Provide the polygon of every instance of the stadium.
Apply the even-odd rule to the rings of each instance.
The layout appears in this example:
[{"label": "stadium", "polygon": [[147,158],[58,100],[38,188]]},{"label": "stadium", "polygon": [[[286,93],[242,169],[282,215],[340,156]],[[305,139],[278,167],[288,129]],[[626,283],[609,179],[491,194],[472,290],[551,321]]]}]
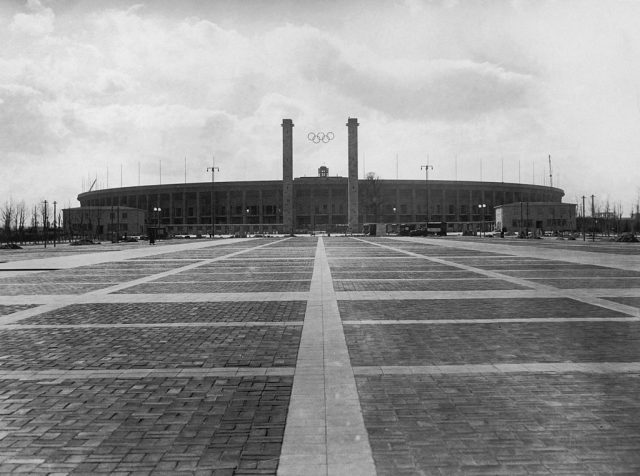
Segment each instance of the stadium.
[{"label": "stadium", "polygon": [[[317,176],[293,178],[292,119],[283,119],[283,180],[260,181],[206,182],[150,185],[103,189],[82,193],[77,197],[82,207],[74,209],[87,216],[85,222],[96,235],[100,235],[108,218],[102,217],[102,230],[96,229],[98,220],[92,214],[110,210],[112,223],[114,210],[121,208],[143,210],[147,227],[159,229],[170,235],[193,235],[255,233],[284,233],[343,232],[360,233],[366,223],[392,223],[445,222],[449,232],[461,232],[491,229],[494,223],[496,207],[518,202],[561,203],[564,190],[548,186],[497,182],[425,180],[391,180],[372,177],[358,178],[357,118],[348,118],[348,177],[330,176],[328,167],[319,167]],[[127,231],[126,218],[117,213],[118,229]]]}]

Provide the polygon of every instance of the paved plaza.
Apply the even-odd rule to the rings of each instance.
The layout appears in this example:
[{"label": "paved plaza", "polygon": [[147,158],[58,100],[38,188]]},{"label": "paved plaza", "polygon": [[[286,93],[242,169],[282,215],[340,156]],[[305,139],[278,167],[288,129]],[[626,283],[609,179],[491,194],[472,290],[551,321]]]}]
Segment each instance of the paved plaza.
[{"label": "paved plaza", "polygon": [[640,474],[640,247],[632,243],[592,243],[579,241],[430,238],[368,238],[327,236],[183,241],[56,248],[0,252],[0,474],[103,474],[302,475],[401,475]]}]

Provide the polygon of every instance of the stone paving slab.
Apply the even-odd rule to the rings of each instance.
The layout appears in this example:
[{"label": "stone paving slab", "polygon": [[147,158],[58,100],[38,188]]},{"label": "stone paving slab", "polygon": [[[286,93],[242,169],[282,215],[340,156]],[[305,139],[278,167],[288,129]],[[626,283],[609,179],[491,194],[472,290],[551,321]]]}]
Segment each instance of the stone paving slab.
[{"label": "stone paving slab", "polygon": [[360,258],[351,260],[346,258],[332,259],[328,260],[333,273],[335,271],[348,271],[365,269],[376,270],[418,271],[435,271],[446,270],[453,271],[459,269],[445,264],[431,262],[426,260],[417,260],[413,258],[406,257],[394,258],[395,257],[383,258],[378,257],[364,260]]},{"label": "stone paving slab", "polygon": [[634,277],[615,278],[611,277],[605,277],[601,278],[597,277],[590,278],[580,277],[565,279],[524,278],[529,281],[563,289],[579,289],[592,288],[597,289],[636,288],[640,288],[640,278]]},{"label": "stone paving slab", "polygon": [[140,284],[117,291],[115,293],[134,294],[141,293],[145,294],[186,293],[227,293],[240,292],[244,293],[267,292],[305,292],[309,290],[310,280],[302,280],[254,281],[252,282],[242,281],[228,282],[223,281],[208,283],[197,282],[187,283],[169,283],[153,282]]},{"label": "stone paving slab", "polygon": [[561,269],[555,268],[542,270],[538,269],[501,269],[500,273],[510,276],[515,276],[525,278],[564,278],[571,277],[572,279],[581,278],[589,278],[602,280],[606,281],[609,278],[636,278],[640,277],[640,271],[620,270],[602,267],[590,266],[583,267],[574,267]]},{"label": "stone paving slab", "polygon": [[373,270],[351,270],[337,271],[332,273],[333,279],[394,279],[392,280],[401,279],[405,280],[414,279],[448,279],[471,278],[477,278],[482,276],[472,272],[456,269],[422,270],[416,270],[406,271],[381,269]]},{"label": "stone paving slab", "polygon": [[3,315],[12,314],[19,311],[36,307],[35,305],[25,304],[3,305],[0,304],[0,316]]},{"label": "stone paving slab", "polygon": [[[134,260],[119,261],[113,262],[108,262],[91,265],[91,267],[77,269],[81,272],[83,269],[100,270],[104,269],[115,270],[143,270],[155,272],[182,267],[188,264],[198,262],[198,260],[156,260],[154,256],[154,259]],[[228,254],[223,252],[222,256]]]},{"label": "stone paving slab", "polygon": [[462,375],[406,375],[356,376],[358,389],[378,475],[419,474],[506,474],[638,474],[640,470],[640,452],[636,451],[640,444],[640,400],[628,397],[640,393],[640,374],[622,375],[564,373],[560,375],[528,373],[524,374]]},{"label": "stone paving slab", "polygon": [[301,259],[303,260],[286,260],[282,259],[261,261],[255,260],[235,259],[225,259],[219,261],[204,265],[199,268],[204,272],[210,272],[222,269],[226,270],[239,268],[238,271],[244,271],[245,269],[258,271],[279,270],[286,270],[299,271],[309,269],[313,269],[313,260]]},{"label": "stone paving slab", "polygon": [[607,318],[628,315],[623,313],[614,311],[568,298],[558,297],[546,298],[503,298],[483,299],[479,298],[461,299],[414,300],[405,299],[398,302],[377,300],[339,301],[340,312],[343,320],[355,321],[360,320],[371,320],[396,319],[400,320],[417,319],[431,320],[436,319],[498,319],[519,318],[523,319],[532,318],[569,318],[582,319],[589,317]]},{"label": "stone paving slab", "polygon": [[306,301],[249,301],[247,302],[203,302],[199,303],[189,302],[159,303],[155,302],[143,303],[102,303],[76,304],[64,307],[19,321],[23,325],[44,324],[64,324],[87,325],[91,324],[174,323],[233,322],[270,322],[303,321],[306,305]]},{"label": "stone paving slab", "polygon": [[640,309],[640,296],[634,297],[636,296],[631,296],[627,297],[608,297],[605,299],[620,303],[630,306],[635,307]]},{"label": "stone paving slab", "polygon": [[119,283],[127,280],[150,275],[152,273],[136,273],[123,276],[117,273],[111,274],[80,274],[73,276],[53,275],[55,274],[28,276],[15,276],[11,278],[6,278],[0,279],[0,284],[6,284],[15,285],[19,284],[28,285],[44,285],[49,284],[53,285],[62,284],[90,284],[94,283],[101,284],[108,284]]},{"label": "stone paving slab", "polygon": [[[210,259],[223,256],[246,249],[246,247],[242,247],[229,245],[224,245],[196,250],[184,251],[160,254],[153,255],[152,260],[172,261],[197,260]],[[148,257],[135,257],[130,259],[127,261],[142,262],[147,262],[151,259]]]},{"label": "stone paving slab", "polygon": [[[78,303],[143,303],[192,302],[196,303],[207,302],[229,302],[236,301],[240,302],[255,301],[289,301],[306,300],[309,292],[271,292],[235,293],[177,293],[155,294],[109,294],[98,290],[98,294],[89,294],[73,296],[40,295],[18,296],[6,296],[1,299],[9,305],[21,305],[27,302],[38,305],[46,305],[54,303],[55,308]],[[0,316],[0,325],[14,322],[6,317]],[[22,311],[17,311],[18,316],[25,313]],[[31,317],[33,313],[23,317]],[[41,313],[36,310],[36,314]]]},{"label": "stone paving slab", "polygon": [[0,296],[38,295],[70,295],[81,294],[109,287],[112,283],[95,283],[91,284],[83,283],[43,283],[41,284],[0,284]]},{"label": "stone paving slab", "polygon": [[271,367],[295,365],[301,330],[299,326],[284,326],[244,327],[240,325],[234,327],[192,327],[168,328],[164,327],[132,328],[92,328],[24,329],[0,330],[0,370],[81,369],[116,369],[192,367],[196,368],[217,367]]},{"label": "stone paving slab", "polygon": [[186,272],[180,273],[154,280],[154,282],[192,282],[231,281],[286,281],[311,280],[311,272],[253,272],[247,270],[247,272],[241,273],[204,273],[200,271],[196,272]]},{"label": "stone paving slab", "polygon": [[457,291],[480,290],[500,290],[527,289],[517,284],[501,280],[482,277],[477,279],[423,280],[386,280],[382,279],[376,280],[348,280],[338,279],[334,280],[334,285],[336,292],[357,291]]},{"label": "stone paving slab", "polygon": [[0,390],[0,415],[4,424],[0,434],[0,473],[61,473],[110,474],[134,472],[152,472],[156,474],[192,473],[252,475],[276,474],[293,377],[265,377],[198,378],[152,377],[122,380],[111,378],[64,381],[54,384],[18,381],[3,381]]},{"label": "stone paving slab", "polygon": [[619,362],[631,362],[640,361],[640,322],[622,322],[555,322],[547,324],[522,322],[445,324],[434,326],[410,324],[376,326],[366,325],[345,325],[344,330],[352,365],[426,365],[536,362],[592,362],[596,361]]}]

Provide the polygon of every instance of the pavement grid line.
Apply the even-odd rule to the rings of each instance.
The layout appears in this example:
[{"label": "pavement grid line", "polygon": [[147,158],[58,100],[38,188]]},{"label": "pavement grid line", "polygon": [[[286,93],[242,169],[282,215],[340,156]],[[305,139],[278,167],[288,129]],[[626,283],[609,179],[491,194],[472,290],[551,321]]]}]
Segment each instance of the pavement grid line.
[{"label": "pavement grid line", "polygon": [[510,364],[506,363],[502,364],[497,363],[491,364],[432,365],[418,366],[353,366],[354,375],[405,375],[412,374],[416,375],[429,374],[439,375],[462,374],[529,373],[570,373],[574,372],[603,374],[622,373],[636,373],[640,371],[640,362],[561,362],[555,363],[530,362],[524,363]]},{"label": "pavement grid line", "polygon": [[0,380],[43,381],[53,380],[61,382],[65,380],[114,378],[115,379],[133,379],[149,377],[176,378],[228,377],[249,376],[293,376],[295,369],[291,367],[273,367],[269,368],[247,367],[227,367],[195,368],[190,367],[186,368],[157,369],[151,368],[117,369],[99,369],[65,370],[53,369],[40,371],[22,370],[0,370]]}]

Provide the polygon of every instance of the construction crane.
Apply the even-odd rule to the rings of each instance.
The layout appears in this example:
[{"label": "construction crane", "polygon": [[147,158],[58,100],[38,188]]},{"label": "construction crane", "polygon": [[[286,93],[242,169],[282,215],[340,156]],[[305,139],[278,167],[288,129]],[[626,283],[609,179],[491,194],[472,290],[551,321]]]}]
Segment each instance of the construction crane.
[{"label": "construction crane", "polygon": [[551,158],[550,153],[548,157],[549,167],[549,173],[550,183],[550,187],[553,187],[553,183],[552,172]]}]

